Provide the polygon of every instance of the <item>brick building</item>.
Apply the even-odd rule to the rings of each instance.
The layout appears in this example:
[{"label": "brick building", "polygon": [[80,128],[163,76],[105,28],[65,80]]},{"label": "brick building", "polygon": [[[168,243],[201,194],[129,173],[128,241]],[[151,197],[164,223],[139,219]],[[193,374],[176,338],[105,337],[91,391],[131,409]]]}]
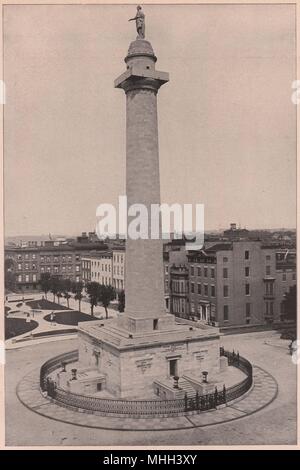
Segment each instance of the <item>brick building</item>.
[{"label": "brick building", "polygon": [[55,241],[50,241],[46,242],[41,245],[31,246],[10,246],[5,248],[5,259],[12,260],[11,268],[15,274],[16,291],[30,291],[39,290],[39,282],[42,274],[47,273],[71,280],[77,282],[81,281],[83,277],[82,264],[82,258],[92,250],[97,251],[106,251],[107,247],[103,242],[77,241],[66,243],[59,243]]}]

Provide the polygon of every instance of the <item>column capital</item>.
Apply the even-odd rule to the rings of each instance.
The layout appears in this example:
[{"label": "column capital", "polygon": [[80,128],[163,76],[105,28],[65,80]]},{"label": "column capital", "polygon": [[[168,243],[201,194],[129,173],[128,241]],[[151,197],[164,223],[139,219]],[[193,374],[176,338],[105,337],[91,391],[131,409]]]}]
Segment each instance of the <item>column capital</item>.
[{"label": "column capital", "polygon": [[128,69],[115,80],[114,85],[115,88],[121,88],[126,92],[136,89],[149,89],[155,92],[165,83],[169,81],[169,73],[153,70],[148,70],[142,69],[138,67],[133,66]]}]

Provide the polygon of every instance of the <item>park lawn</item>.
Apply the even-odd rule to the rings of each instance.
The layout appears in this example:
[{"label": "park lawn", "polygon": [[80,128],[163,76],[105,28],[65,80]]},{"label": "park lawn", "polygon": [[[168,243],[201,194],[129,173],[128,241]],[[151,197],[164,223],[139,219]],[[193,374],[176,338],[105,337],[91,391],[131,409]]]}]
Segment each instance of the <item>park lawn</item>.
[{"label": "park lawn", "polygon": [[66,306],[60,305],[57,303],[55,303],[45,299],[41,299],[39,300],[35,300],[27,302],[26,301],[26,305],[27,305],[33,309],[42,310],[69,310]]},{"label": "park lawn", "polygon": [[[78,322],[99,320],[96,318],[81,312],[77,311],[68,311],[66,312],[61,312],[56,314],[55,317],[55,323],[65,325],[78,325]],[[51,314],[47,314],[44,318],[46,321],[50,322]]]},{"label": "park lawn", "polygon": [[38,322],[31,320],[30,322],[26,322],[26,319],[14,318],[6,318],[5,321],[5,338],[6,340],[17,336],[22,334],[33,330],[38,326]]}]

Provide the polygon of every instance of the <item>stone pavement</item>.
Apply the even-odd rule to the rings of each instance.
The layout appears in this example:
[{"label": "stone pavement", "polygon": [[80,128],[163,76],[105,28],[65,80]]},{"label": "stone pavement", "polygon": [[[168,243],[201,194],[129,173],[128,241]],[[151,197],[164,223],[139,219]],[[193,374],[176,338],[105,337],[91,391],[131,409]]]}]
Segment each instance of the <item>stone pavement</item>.
[{"label": "stone pavement", "polygon": [[254,383],[252,389],[243,397],[220,409],[188,415],[189,416],[155,418],[135,418],[107,416],[102,416],[75,411],[60,406],[50,401],[42,396],[39,389],[39,370],[36,369],[27,374],[19,383],[17,387],[17,395],[22,404],[34,412],[54,420],[90,428],[133,431],[158,431],[195,428],[224,423],[242,418],[258,411],[270,404],[276,398],[278,391],[277,381],[268,373],[260,367],[254,366],[253,369]]}]

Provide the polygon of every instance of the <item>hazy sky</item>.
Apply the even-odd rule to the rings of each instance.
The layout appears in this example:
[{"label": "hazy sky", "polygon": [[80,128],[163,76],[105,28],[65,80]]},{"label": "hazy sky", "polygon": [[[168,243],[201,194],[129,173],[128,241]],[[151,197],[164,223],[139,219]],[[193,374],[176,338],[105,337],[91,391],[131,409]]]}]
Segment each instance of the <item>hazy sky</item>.
[{"label": "hazy sky", "polygon": [[[225,227],[232,221],[251,228],[294,227],[296,216],[296,110],[291,101],[291,84],[295,77],[295,7],[291,5],[233,5],[155,6],[146,5],[146,39],[150,40],[158,58],[157,69],[170,72],[170,82],[160,90],[158,99],[161,181],[162,202],[205,203],[206,229]],[[136,36],[134,23],[126,21],[135,14],[135,6],[31,6],[11,6],[4,6],[4,73],[7,94],[4,119],[5,195],[6,235],[25,235],[45,233],[74,233],[94,229],[96,208],[101,202],[116,203],[119,194],[125,193],[125,93],[113,88],[113,80],[125,70],[124,60],[129,44]]]}]

